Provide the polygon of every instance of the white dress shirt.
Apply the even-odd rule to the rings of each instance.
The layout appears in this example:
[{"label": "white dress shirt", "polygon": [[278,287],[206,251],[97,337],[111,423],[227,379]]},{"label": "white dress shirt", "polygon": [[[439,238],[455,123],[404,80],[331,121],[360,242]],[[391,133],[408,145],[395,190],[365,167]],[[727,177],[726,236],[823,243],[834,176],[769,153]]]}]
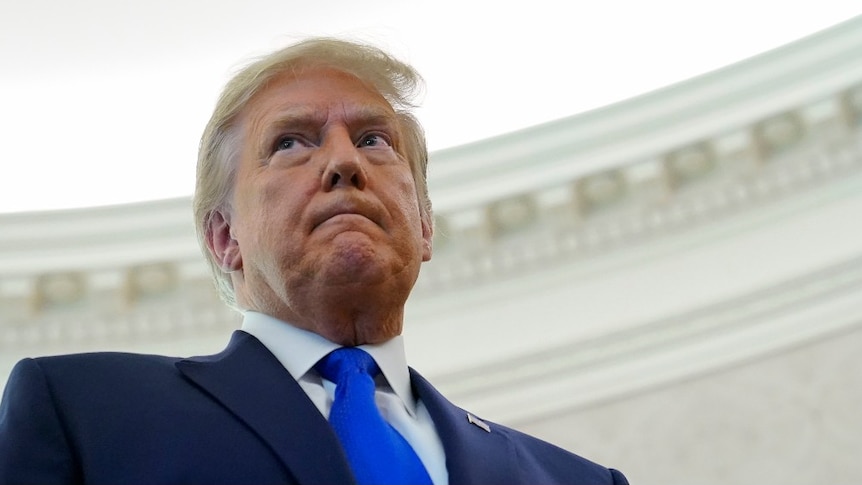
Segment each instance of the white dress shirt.
[{"label": "white dress shirt", "polygon": [[[443,446],[433,422],[424,405],[412,393],[402,337],[398,336],[382,344],[358,346],[371,355],[381,370],[383,376],[377,376],[375,401],[383,416],[406,440],[413,448],[421,460],[435,485],[448,485],[448,477]],[[241,329],[257,338],[281,363],[299,384],[324,417],[328,418],[334,397],[335,384],[321,376],[313,367],[323,357],[340,346],[314,333],[300,329],[280,320],[258,312],[245,311]]]}]

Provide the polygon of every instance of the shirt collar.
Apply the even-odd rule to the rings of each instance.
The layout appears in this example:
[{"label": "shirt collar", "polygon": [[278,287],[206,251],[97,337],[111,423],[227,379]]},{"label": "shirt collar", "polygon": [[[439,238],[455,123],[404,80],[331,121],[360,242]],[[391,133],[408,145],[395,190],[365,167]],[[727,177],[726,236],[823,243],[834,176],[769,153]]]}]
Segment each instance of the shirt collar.
[{"label": "shirt collar", "polygon": [[[252,311],[245,311],[241,329],[257,338],[281,363],[294,379],[298,380],[307,374],[322,357],[341,346],[328,340],[317,334],[297,327],[268,315]],[[416,404],[411,390],[409,374],[404,349],[403,337],[399,335],[381,344],[358,346],[373,357],[390,386],[402,402],[411,416],[415,416]]]}]

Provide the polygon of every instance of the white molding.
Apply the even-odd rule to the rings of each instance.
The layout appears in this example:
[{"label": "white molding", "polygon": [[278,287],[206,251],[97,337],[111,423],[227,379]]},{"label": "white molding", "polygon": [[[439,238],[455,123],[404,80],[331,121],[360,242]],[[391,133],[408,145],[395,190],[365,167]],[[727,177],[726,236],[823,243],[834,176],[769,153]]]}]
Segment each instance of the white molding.
[{"label": "white molding", "polygon": [[726,68],[598,110],[434,153],[429,166],[429,183],[437,211],[445,213],[485,204],[507,194],[535,191],[564,179],[576,178],[594,172],[622,166],[695,142],[747,129],[756,122],[791,109],[819,104],[838,93],[862,84],[862,20],[861,16],[829,30]]}]

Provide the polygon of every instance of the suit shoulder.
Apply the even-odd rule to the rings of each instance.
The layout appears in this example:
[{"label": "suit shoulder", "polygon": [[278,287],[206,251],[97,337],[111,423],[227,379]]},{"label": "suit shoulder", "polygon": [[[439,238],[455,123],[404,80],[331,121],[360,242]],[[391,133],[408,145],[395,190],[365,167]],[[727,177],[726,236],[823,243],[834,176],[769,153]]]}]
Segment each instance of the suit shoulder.
[{"label": "suit shoulder", "polygon": [[[414,369],[410,369],[412,385],[415,393],[426,407],[434,420],[441,437],[456,443],[455,450],[482,450],[485,454],[496,458],[484,481],[491,483],[530,483],[553,484],[574,483],[594,485],[627,485],[625,477],[620,473],[527,434],[496,423],[481,421],[489,426],[477,425],[477,428],[467,422],[475,419],[473,414],[454,404],[444,397]],[[462,471],[468,476],[476,470],[471,461]],[[503,438],[486,441],[484,436],[497,436]],[[458,466],[462,462],[455,459],[454,463]],[[470,432],[463,432],[466,426]],[[479,427],[485,431],[476,431]],[[464,420],[465,412],[468,419]]]},{"label": "suit shoulder", "polygon": [[160,355],[132,353],[124,352],[91,352],[37,357],[23,360],[32,362],[42,369],[48,371],[60,371],[64,369],[75,370],[97,370],[101,368],[125,369],[172,367],[180,358]]},{"label": "suit shoulder", "polygon": [[618,471],[611,469],[545,441],[520,431],[495,423],[494,426],[501,432],[508,435],[526,475],[536,477],[539,483],[564,483],[573,476],[578,476],[580,482],[594,484],[623,485],[627,484],[625,477]]},{"label": "suit shoulder", "polygon": [[69,387],[90,388],[102,390],[120,390],[132,385],[141,385],[155,377],[173,378],[179,374],[174,364],[181,359],[174,357],[118,352],[94,352],[40,357],[25,359],[19,362],[13,370],[13,374],[17,371],[33,377],[40,374],[49,387],[58,391]]}]

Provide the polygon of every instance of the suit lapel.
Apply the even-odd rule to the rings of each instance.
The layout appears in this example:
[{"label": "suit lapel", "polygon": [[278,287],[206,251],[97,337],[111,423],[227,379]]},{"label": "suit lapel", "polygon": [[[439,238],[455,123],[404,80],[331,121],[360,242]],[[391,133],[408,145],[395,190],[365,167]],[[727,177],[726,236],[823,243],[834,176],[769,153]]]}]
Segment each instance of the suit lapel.
[{"label": "suit lapel", "polygon": [[[515,465],[516,459],[514,448],[509,438],[501,428],[492,423],[486,424],[445,399],[427,380],[410,368],[411,380],[414,393],[424,404],[433,420],[444,447],[450,485],[477,483],[519,483],[519,471]],[[483,425],[487,426],[488,432]]]},{"label": "suit lapel", "polygon": [[224,352],[211,356],[190,358],[178,362],[177,367],[182,373],[230,411],[256,433],[274,452],[300,483],[354,483],[354,479],[336,436],[326,421],[298,384],[271,353],[255,338],[243,332],[236,331]]}]

